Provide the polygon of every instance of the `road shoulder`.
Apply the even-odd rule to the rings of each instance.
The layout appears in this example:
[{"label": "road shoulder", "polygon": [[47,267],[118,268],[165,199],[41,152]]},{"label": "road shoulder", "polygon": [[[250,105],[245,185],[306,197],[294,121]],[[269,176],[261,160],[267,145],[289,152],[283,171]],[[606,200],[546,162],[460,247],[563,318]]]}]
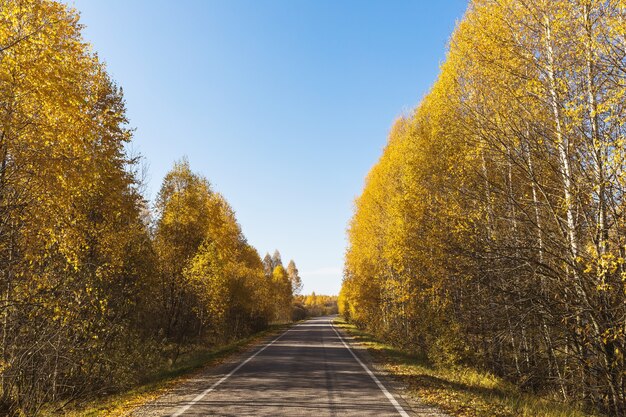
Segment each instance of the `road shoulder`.
[{"label": "road shoulder", "polygon": [[346,323],[339,318],[333,321],[333,326],[341,335],[352,350],[376,375],[381,382],[407,412],[411,415],[422,417],[451,417],[439,409],[431,406],[425,403],[415,396],[411,394],[406,385],[387,370],[384,365],[375,359],[365,345],[356,340],[352,333],[342,324]]},{"label": "road shoulder", "polygon": [[250,337],[236,341],[230,344],[197,352],[199,357],[178,365],[173,369],[160,371],[156,374],[147,378],[147,382],[130,387],[126,390],[76,404],[59,409],[43,410],[42,416],[87,417],[114,417],[145,416],[156,415],[150,412],[151,405],[162,400],[182,386],[214,374],[218,375],[224,369],[235,366],[256,350],[290,328],[293,324],[275,325]]},{"label": "road shoulder", "polygon": [[512,384],[490,373],[467,366],[434,366],[425,359],[408,353],[378,339],[372,335],[338,318],[334,325],[352,337],[351,342],[357,352],[369,361],[379,374],[384,376],[389,383],[410,406],[417,416],[492,417],[599,417],[599,415],[582,410],[575,404],[565,404],[536,394],[523,392]]},{"label": "road shoulder", "polygon": [[169,409],[173,413],[179,409],[181,404],[188,403],[222,378],[263,348],[297,324],[297,323],[282,326],[272,331],[264,332],[236,351],[224,358],[218,363],[209,363],[201,369],[181,379],[174,381],[159,392],[159,394],[125,414],[119,416],[142,417],[163,417],[163,411]]}]

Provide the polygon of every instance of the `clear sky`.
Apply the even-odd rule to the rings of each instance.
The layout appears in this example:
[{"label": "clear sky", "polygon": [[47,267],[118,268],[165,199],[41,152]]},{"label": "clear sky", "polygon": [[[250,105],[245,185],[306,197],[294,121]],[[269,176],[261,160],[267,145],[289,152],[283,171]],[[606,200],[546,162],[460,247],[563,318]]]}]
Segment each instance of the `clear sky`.
[{"label": "clear sky", "polygon": [[293,257],[302,275],[305,293],[338,294],[346,242],[346,228],[353,211],[353,201],[362,189],[365,175],[380,156],[393,120],[418,104],[435,80],[454,26],[466,9],[466,0],[353,0],[257,0],[253,1],[67,0],[81,12],[84,35],[108,67],[109,73],[124,89],[131,124],[136,130],[133,148],[144,156],[149,166],[148,197],[155,198],[163,178],[175,160],[187,155],[193,170],[206,176],[234,207],[246,238],[262,255],[278,248],[285,263]]}]

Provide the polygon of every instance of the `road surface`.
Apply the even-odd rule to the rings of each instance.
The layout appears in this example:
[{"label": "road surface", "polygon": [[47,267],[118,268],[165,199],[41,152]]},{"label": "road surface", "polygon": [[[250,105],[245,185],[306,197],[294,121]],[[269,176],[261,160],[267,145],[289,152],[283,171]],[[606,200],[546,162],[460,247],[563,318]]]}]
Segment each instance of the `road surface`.
[{"label": "road surface", "polygon": [[404,401],[394,394],[388,384],[373,372],[348,345],[344,336],[332,324],[332,317],[322,317],[300,323],[249,353],[238,362],[227,366],[219,372],[213,372],[196,379],[142,409],[136,416],[190,417],[195,416],[353,416],[365,417],[410,416],[414,415]]}]

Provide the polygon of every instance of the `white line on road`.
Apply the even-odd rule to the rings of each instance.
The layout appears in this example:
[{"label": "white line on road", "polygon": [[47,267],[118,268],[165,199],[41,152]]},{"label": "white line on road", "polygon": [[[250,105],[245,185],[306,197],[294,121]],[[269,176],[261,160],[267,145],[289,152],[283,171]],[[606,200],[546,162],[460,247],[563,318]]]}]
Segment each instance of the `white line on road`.
[{"label": "white line on road", "polygon": [[207,389],[198,395],[192,400],[184,406],[179,409],[178,411],[171,415],[171,417],[178,417],[185,413],[186,411],[212,391],[223,382],[244,366],[246,364],[263,351],[277,341],[287,333],[299,325],[292,327],[284,332],[267,344],[253,354],[226,375],[212,385]]},{"label": "white line on road", "polygon": [[331,321],[329,319],[329,323],[334,331],[336,333],[340,340],[346,348],[374,381],[391,403],[399,414],[404,417],[411,417],[407,413],[388,390],[385,387],[375,375],[358,357],[344,340],[340,334],[335,328]]}]

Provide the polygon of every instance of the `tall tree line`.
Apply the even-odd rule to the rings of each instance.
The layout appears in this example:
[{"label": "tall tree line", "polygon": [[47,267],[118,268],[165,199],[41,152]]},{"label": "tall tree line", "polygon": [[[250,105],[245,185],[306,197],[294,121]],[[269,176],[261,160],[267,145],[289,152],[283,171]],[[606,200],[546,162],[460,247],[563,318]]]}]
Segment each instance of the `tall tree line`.
[{"label": "tall tree line", "polygon": [[420,106],[394,124],[381,159],[370,172],[351,221],[340,309],[353,321],[407,349],[427,355],[435,363],[475,363],[505,377],[527,389],[550,394],[565,401],[581,400],[615,416],[626,415],[626,223],[625,219],[626,147],[624,140],[626,59],[626,2],[586,0],[473,0],[453,35],[439,78]]},{"label": "tall tree line", "polygon": [[258,253],[246,242],[231,207],[206,179],[192,172],[187,161],[178,162],[165,178],[151,217],[136,174],[138,161],[125,150],[133,135],[128,125],[122,91],[108,76],[105,68],[82,38],[78,14],[63,3],[49,0],[0,0],[0,415],[37,415],[47,402],[61,406],[71,400],[133,383],[165,358],[175,361],[180,352],[193,346],[217,344],[255,332],[283,315],[291,306],[291,288],[284,268],[268,279]]},{"label": "tall tree line", "polygon": [[271,257],[267,252],[263,260],[263,267],[266,278],[271,284],[270,284],[275,290],[272,296],[272,304],[278,306],[284,306],[281,308],[277,308],[274,312],[274,319],[277,321],[288,321],[292,319],[294,306],[293,305],[294,297],[300,293],[303,285],[298,270],[294,261],[290,260],[287,269],[285,269],[280,252],[276,249]]}]

